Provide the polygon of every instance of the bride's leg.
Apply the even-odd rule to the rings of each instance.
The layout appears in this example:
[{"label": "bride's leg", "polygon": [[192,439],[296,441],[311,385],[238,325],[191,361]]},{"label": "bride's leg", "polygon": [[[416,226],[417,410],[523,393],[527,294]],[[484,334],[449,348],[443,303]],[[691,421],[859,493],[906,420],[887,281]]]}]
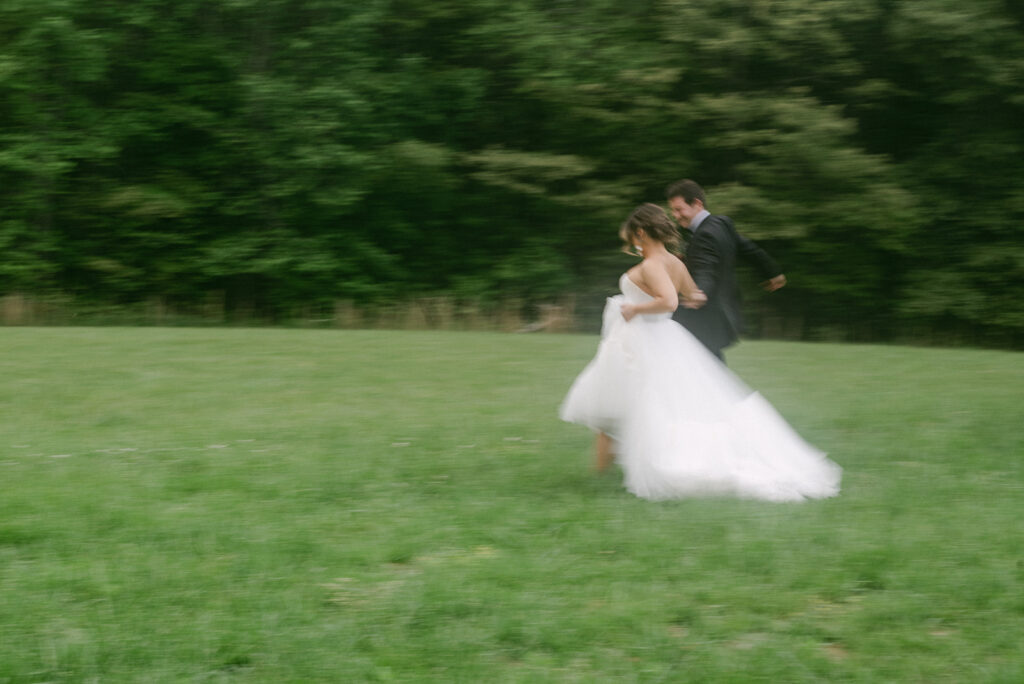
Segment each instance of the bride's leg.
[{"label": "bride's leg", "polygon": [[608,435],[602,432],[598,432],[595,441],[595,470],[598,472],[603,472],[610,466],[614,459],[613,446],[614,442]]}]

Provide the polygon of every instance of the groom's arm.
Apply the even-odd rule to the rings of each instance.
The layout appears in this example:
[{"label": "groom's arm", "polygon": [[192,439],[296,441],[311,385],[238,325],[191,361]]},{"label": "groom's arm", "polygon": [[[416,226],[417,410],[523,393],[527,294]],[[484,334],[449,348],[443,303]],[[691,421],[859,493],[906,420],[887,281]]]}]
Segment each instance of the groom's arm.
[{"label": "groom's arm", "polygon": [[782,274],[782,268],[765,250],[760,247],[753,241],[737,233],[737,253],[747,262],[756,268],[763,278],[767,279]]},{"label": "groom's arm", "polygon": [[710,302],[717,294],[718,286],[718,268],[721,261],[721,246],[711,230],[702,230],[693,237],[687,250],[687,267],[698,288],[704,292]]},{"label": "groom's arm", "polygon": [[765,290],[771,292],[783,287],[786,283],[786,279],[781,267],[770,255],[753,241],[738,233],[732,225],[736,243],[736,249],[737,255],[757,269],[763,281],[761,285]]}]

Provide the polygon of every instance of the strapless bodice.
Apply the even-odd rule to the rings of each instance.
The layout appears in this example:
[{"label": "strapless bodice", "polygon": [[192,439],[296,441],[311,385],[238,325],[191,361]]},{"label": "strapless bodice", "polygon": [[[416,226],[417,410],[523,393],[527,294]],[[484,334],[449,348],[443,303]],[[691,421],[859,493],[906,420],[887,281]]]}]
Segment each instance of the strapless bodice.
[{"label": "strapless bodice", "polygon": [[[655,299],[643,290],[629,278],[628,274],[624,273],[620,278],[620,289],[627,303],[639,304]],[[662,320],[671,318],[672,312],[641,314],[639,317],[645,320]]]}]

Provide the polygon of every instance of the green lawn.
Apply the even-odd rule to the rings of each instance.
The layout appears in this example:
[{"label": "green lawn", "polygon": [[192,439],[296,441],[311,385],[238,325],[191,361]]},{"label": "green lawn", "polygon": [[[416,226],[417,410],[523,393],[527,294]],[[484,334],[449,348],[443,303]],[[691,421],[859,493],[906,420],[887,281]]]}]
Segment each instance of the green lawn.
[{"label": "green lawn", "polygon": [[778,505],[726,499],[648,503],[623,491],[618,474],[592,475],[587,430],[557,421],[557,405],[595,349],[596,337],[425,332],[179,329],[0,328],[0,683],[61,682],[1006,682],[1024,682],[1024,355],[1005,352],[746,341],[728,356],[733,369],[770,399],[800,432],[845,468],[842,496],[822,502]]}]

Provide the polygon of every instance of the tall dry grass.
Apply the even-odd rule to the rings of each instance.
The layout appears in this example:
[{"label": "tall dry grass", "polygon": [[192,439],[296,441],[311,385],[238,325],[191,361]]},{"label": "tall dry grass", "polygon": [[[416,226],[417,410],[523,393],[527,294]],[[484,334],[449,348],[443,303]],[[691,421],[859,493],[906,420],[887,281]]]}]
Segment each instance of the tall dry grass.
[{"label": "tall dry grass", "polygon": [[403,301],[361,306],[349,298],[336,300],[331,307],[311,305],[299,306],[270,315],[261,314],[250,308],[228,308],[223,294],[214,292],[194,305],[175,305],[162,298],[153,298],[134,304],[106,305],[77,302],[68,297],[54,296],[44,297],[13,293],[0,297],[0,326],[89,325],[243,325],[283,325],[299,327],[327,327],[344,329],[447,330],[518,332],[570,332],[579,329],[574,298],[568,295],[562,301],[530,306],[515,298],[492,304],[443,296],[418,297]]}]

